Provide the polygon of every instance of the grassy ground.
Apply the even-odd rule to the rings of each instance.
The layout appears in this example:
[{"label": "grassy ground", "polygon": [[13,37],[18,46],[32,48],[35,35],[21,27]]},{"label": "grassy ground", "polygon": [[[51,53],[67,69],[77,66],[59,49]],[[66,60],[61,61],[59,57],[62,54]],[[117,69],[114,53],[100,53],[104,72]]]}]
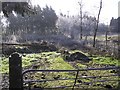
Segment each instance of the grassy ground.
[{"label": "grassy ground", "polygon": [[[53,52],[41,52],[43,53],[31,54],[24,54],[22,57],[22,62],[23,70],[28,69],[54,69],[52,70],[57,69],[68,70],[72,70],[80,68],[85,68],[90,67],[88,68],[96,67],[94,68],[98,67],[115,66],[120,66],[120,63],[117,62],[119,61],[111,57],[105,57],[99,56],[89,57],[93,60],[88,63],[85,63],[78,60],[77,60],[70,62],[65,61],[62,56],[61,53]],[[38,80],[43,79],[41,80],[48,79],[55,79],[55,80],[59,78],[60,79],[71,78],[75,78],[76,74],[77,73],[69,73],[63,72],[53,73],[49,73],[45,72],[47,73],[29,73],[25,75],[27,78],[28,79],[35,80],[33,79]],[[90,88],[94,86],[97,88],[102,86],[100,85],[112,85],[112,87],[116,87],[118,84],[118,82],[117,81],[111,82],[106,82],[100,83],[102,82],[92,83],[92,85],[88,85],[87,83],[89,82],[93,82],[95,80],[105,80],[109,79],[113,80],[118,80],[118,78],[117,76],[115,77],[112,76],[108,78],[106,77],[102,78],[90,79],[79,79],[77,80],[77,84],[82,84],[79,86],[83,88],[85,87]],[[74,80],[66,80],[62,81],[58,80],[54,82],[50,81],[52,82],[33,83],[32,86],[35,87],[48,87],[63,86],[68,85],[73,86]],[[84,76],[96,76],[111,75],[116,74],[116,72],[112,72],[112,70],[108,70],[106,71],[83,71],[79,73],[79,77]],[[9,62],[8,58],[3,57],[2,60],[2,65],[0,71],[2,73],[9,73],[8,66],[9,68]],[[78,52],[82,52],[81,51],[75,50],[74,51],[70,51],[70,53]],[[82,81],[82,83],[78,82],[81,81]],[[87,53],[84,54],[88,55]],[[30,74],[30,78],[29,76]]]}]

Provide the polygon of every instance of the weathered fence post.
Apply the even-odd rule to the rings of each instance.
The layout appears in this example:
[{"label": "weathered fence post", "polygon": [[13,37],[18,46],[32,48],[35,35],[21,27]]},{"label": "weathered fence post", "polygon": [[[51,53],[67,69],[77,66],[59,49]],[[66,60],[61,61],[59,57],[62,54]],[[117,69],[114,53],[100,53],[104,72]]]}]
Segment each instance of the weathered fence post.
[{"label": "weathered fence post", "polygon": [[23,89],[23,85],[22,72],[22,57],[17,53],[13,53],[9,58],[9,90],[18,89],[22,90]]}]

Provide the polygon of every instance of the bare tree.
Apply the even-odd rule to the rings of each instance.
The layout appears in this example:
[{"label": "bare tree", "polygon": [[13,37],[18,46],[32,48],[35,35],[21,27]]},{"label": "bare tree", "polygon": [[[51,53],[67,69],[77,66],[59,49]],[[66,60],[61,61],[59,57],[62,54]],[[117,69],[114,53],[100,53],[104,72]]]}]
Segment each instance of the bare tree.
[{"label": "bare tree", "polygon": [[106,49],[107,51],[108,43],[108,33],[110,32],[109,27],[109,25],[107,25],[107,27],[105,35],[105,43]]},{"label": "bare tree", "polygon": [[82,23],[83,25],[82,21],[82,17],[83,19],[82,14],[83,14],[82,9],[83,7],[82,0],[80,1],[82,2],[78,2],[80,7],[80,39],[82,39],[82,34],[83,30],[82,29]]},{"label": "bare tree", "polygon": [[96,43],[96,37],[98,29],[99,20],[100,14],[102,7],[102,0],[100,2],[100,6],[97,19],[96,26],[94,34],[93,43],[93,47],[95,47]]}]

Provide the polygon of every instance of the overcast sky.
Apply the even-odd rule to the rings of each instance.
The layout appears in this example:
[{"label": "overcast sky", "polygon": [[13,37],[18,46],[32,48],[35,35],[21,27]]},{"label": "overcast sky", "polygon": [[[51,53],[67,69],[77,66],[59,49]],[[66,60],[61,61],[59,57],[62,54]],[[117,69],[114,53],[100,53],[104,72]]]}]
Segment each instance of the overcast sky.
[{"label": "overcast sky", "polygon": [[[81,1],[81,0],[32,0],[32,2],[34,5],[38,4],[42,7],[43,7],[47,4],[48,6],[52,6],[52,7],[56,12],[57,14],[61,12],[64,14],[68,14],[68,10],[69,11],[69,15],[78,15],[79,13],[79,6],[78,2]],[[117,18],[118,16],[118,3],[120,0],[103,0],[103,7],[101,11],[100,22],[108,23],[109,25],[109,22],[112,17]],[[95,16],[97,17],[98,12],[99,8],[100,0],[82,0],[83,1],[83,12],[88,12],[89,15]]]}]

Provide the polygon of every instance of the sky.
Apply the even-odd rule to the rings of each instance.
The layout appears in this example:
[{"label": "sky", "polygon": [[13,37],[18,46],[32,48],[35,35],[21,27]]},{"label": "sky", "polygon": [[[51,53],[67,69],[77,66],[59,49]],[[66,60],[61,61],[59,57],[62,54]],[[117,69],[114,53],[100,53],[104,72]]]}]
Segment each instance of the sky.
[{"label": "sky", "polygon": [[[82,1],[80,0],[32,0],[32,4],[34,5],[38,5],[37,4],[41,6],[41,7],[45,7],[46,3],[48,6],[52,6],[52,7],[58,15],[61,11],[64,14],[74,15],[78,15],[79,13],[79,6],[78,2]],[[103,4],[100,16],[100,22],[103,23],[109,24],[112,17],[117,18],[118,16],[118,3],[120,0],[102,0],[103,2]],[[97,15],[99,10],[100,2],[100,0],[82,0],[83,8],[83,12],[85,12],[83,13],[88,12],[86,13],[92,16],[95,16],[97,19]]]}]

